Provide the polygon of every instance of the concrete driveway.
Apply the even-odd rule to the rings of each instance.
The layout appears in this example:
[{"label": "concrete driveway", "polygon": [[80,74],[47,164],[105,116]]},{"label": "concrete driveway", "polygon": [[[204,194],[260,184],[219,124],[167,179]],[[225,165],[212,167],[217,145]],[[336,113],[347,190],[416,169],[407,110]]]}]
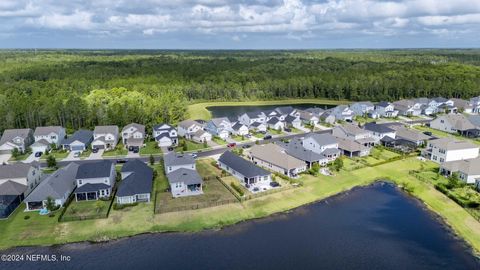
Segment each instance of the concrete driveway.
[{"label": "concrete driveway", "polygon": [[8,160],[11,158],[11,154],[1,154],[0,157],[0,164],[4,164],[2,163],[8,164]]},{"label": "concrete driveway", "polygon": [[35,157],[35,153],[33,153],[29,155],[23,162],[24,163],[31,163],[35,161],[39,161],[40,159],[40,157]]},{"label": "concrete driveway", "polygon": [[61,161],[73,161],[80,160],[79,156],[78,158],[75,158],[74,156],[75,152],[74,151],[70,151],[72,152],[69,152],[68,156]]},{"label": "concrete driveway", "polygon": [[84,159],[91,160],[96,160],[103,159],[103,157],[102,156],[105,150],[103,149],[99,149],[97,153],[93,153],[93,152],[86,158]]},{"label": "concrete driveway", "polygon": [[128,151],[127,155],[125,156],[128,158],[138,158],[140,157],[140,153],[135,153],[132,151]]}]

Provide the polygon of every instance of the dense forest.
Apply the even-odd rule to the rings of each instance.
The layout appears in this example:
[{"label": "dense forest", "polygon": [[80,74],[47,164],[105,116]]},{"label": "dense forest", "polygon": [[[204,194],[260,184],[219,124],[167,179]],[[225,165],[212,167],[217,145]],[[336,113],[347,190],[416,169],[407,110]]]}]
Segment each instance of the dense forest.
[{"label": "dense forest", "polygon": [[73,129],[84,127],[90,128],[98,124],[116,124],[120,126],[133,121],[150,125],[165,121],[175,123],[184,118],[187,104],[200,100],[241,100],[299,98],[319,98],[380,101],[423,96],[430,97],[439,96],[468,98],[480,94],[480,50],[347,50],[315,51],[139,51],[121,50],[117,51],[69,50],[0,50],[0,129],[19,127],[35,127],[39,125],[58,124]]}]

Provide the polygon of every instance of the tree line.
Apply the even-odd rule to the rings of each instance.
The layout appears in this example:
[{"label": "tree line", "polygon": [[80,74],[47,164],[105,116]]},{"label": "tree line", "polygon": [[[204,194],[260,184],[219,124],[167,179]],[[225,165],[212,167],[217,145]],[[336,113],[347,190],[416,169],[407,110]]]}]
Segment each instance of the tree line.
[{"label": "tree line", "polygon": [[84,127],[89,128],[99,124],[115,124],[122,126],[134,121],[150,126],[159,122],[178,122],[184,118],[187,104],[199,100],[242,100],[296,98],[319,98],[378,101],[417,97],[431,97],[438,96],[468,98],[480,94],[480,50],[442,50],[328,51],[77,51],[73,50],[53,51],[14,51],[0,51],[0,131],[6,128],[35,127],[40,125],[57,124],[73,129]]}]

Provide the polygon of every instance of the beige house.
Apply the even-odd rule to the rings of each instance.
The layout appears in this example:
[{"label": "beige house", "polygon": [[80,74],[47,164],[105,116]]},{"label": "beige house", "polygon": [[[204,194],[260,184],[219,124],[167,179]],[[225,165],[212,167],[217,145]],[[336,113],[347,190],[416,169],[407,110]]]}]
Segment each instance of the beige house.
[{"label": "beige house", "polygon": [[251,149],[250,153],[250,157],[253,163],[269,170],[277,172],[285,175],[289,177],[297,177],[299,173],[303,172],[308,168],[305,162],[286,153],[285,149],[277,145],[273,144],[266,144],[264,145],[256,145]]}]

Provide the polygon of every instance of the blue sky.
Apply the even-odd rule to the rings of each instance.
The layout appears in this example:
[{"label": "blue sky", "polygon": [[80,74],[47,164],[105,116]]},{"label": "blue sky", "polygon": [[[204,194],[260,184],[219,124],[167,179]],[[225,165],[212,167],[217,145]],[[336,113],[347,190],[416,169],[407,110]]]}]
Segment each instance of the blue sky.
[{"label": "blue sky", "polygon": [[407,48],[430,47],[480,47],[480,0],[321,0],[172,0],[0,0],[0,48],[120,48],[161,49],[289,49],[328,48]]}]

